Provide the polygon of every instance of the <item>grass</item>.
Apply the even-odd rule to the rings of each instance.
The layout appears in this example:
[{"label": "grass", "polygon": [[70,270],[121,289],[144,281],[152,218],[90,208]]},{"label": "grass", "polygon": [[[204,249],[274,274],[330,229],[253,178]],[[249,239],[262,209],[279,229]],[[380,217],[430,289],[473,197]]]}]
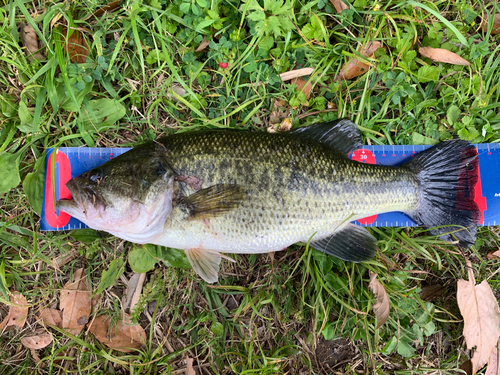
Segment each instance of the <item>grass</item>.
[{"label": "grass", "polygon": [[[500,244],[496,228],[480,228],[476,245],[462,250],[439,240],[420,229],[372,228],[381,248],[374,260],[361,264],[346,263],[299,245],[271,255],[235,256],[236,264],[224,262],[219,284],[205,285],[190,269],[157,263],[147,274],[139,308],[133,314],[148,335],[144,350],[126,355],[103,346],[86,330],[77,337],[53,328],[54,343],[38,352],[39,363],[19,340],[41,326],[35,318],[40,308],[58,306],[58,292],[75,269],[85,266],[95,291],[112,261],[134,252],[134,245],[90,232],[39,232],[39,212],[42,187],[40,173],[46,148],[64,146],[127,147],[174,132],[208,128],[233,128],[257,131],[276,131],[285,117],[296,127],[347,116],[360,125],[368,144],[403,144],[430,143],[456,136],[479,143],[500,141],[499,37],[479,27],[481,15],[500,11],[494,2],[480,4],[463,0],[452,2],[354,1],[340,15],[326,0],[253,3],[234,0],[162,0],[124,1],[108,12],[95,11],[106,4],[93,1],[64,3],[13,0],[0,7],[0,88],[0,178],[3,191],[0,220],[0,303],[8,301],[7,290],[17,290],[27,297],[31,308],[25,328],[5,331],[0,337],[0,369],[3,374],[184,374],[187,357],[193,358],[197,374],[316,374],[345,373],[452,374],[469,357],[461,333],[463,327],[455,298],[456,279],[467,277],[464,259],[472,260],[478,281],[487,278],[498,295],[500,286],[495,271],[499,264],[485,255]],[[123,273],[97,297],[94,312],[119,317],[124,291],[133,271],[128,262]],[[389,295],[392,310],[387,323],[377,331],[372,311],[373,295],[367,288],[370,271],[378,274]],[[434,62],[417,54],[420,46],[442,47],[457,53],[472,63],[467,67]],[[22,23],[33,26],[43,47],[44,60],[27,58],[18,27]],[[292,83],[282,83],[278,74],[303,67],[314,67],[314,72],[305,78],[313,87],[309,98]],[[355,56],[373,65],[367,72],[346,82],[334,79],[346,61]],[[68,54],[75,37],[78,32],[90,51],[85,63],[72,63]],[[359,56],[359,46],[376,39],[385,47],[369,58]],[[73,251],[77,256],[57,269],[50,266],[53,259]],[[201,51],[195,51],[204,39],[210,43]],[[0,305],[0,317],[7,315],[7,305]],[[169,263],[182,266],[182,257]],[[437,292],[425,294],[432,286]]]}]

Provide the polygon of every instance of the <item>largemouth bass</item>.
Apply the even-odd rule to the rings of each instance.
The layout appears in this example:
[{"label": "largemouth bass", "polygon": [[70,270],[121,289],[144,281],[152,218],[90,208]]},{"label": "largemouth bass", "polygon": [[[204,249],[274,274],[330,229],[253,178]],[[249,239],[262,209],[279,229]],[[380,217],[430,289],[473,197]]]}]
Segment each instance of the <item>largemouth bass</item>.
[{"label": "largemouth bass", "polygon": [[474,243],[479,210],[474,200],[474,189],[478,176],[477,150],[469,142],[458,140],[444,142],[416,155],[407,163],[399,167],[365,164],[350,160],[346,155],[362,146],[356,124],[344,119],[297,129],[289,132],[275,134],[229,130],[213,130],[174,134],[139,146],[66,183],[74,199],[57,201],[57,207],[97,230],[103,230],[123,239],[137,243],[150,243],[184,250],[195,271],[207,282],[217,282],[222,253],[263,253],[281,250],[297,242],[309,242],[313,248],[348,261],[358,262],[371,259],[376,252],[377,241],[366,229],[349,222],[368,216],[393,211],[404,212],[420,225],[430,227],[446,226],[434,231],[465,246]]}]

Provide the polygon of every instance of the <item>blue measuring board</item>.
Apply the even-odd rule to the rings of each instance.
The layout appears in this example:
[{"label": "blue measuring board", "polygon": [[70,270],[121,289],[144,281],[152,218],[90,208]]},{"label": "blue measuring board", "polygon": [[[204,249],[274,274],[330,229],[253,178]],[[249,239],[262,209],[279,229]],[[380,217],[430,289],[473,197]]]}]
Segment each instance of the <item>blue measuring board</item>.
[{"label": "blue measuring board", "polygon": [[[85,224],[65,213],[55,209],[55,202],[60,198],[70,199],[71,195],[65,185],[67,181],[129,150],[131,148],[68,148],[49,149],[46,160],[45,171],[44,197],[41,218],[41,231],[48,231],[65,230],[87,228]],[[480,225],[488,226],[500,224],[500,144],[492,143],[488,144],[477,144],[479,160],[480,177],[476,186],[476,195],[475,199],[481,211]],[[396,166],[402,164],[413,156],[431,146],[411,145],[408,146],[365,146],[349,155],[354,160],[366,163]],[[373,216],[355,221],[357,225],[383,227],[398,227],[414,226],[418,225],[402,212],[392,212]]]}]

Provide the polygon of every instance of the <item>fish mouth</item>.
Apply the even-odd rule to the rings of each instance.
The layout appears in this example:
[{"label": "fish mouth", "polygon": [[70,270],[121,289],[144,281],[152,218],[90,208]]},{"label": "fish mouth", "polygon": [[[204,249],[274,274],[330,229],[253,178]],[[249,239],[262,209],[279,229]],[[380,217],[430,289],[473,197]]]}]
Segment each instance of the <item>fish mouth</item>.
[{"label": "fish mouth", "polygon": [[78,177],[70,180],[66,184],[67,187],[72,196],[72,199],[61,199],[56,202],[56,208],[71,215],[79,219],[83,217],[87,218],[88,214],[88,209],[93,208],[97,209],[99,212],[99,207],[104,206],[100,194],[83,181],[79,181]]}]

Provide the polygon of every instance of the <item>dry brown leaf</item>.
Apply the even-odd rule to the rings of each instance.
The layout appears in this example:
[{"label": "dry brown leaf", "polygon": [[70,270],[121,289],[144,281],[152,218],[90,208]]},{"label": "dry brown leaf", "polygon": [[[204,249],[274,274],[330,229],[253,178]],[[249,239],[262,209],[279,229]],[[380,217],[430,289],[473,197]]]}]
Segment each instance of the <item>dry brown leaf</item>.
[{"label": "dry brown leaf", "polygon": [[500,259],[500,250],[496,250],[498,251],[488,253],[487,255],[487,259],[491,260],[496,259]]},{"label": "dry brown leaf", "polygon": [[434,285],[429,285],[422,287],[422,289],[419,295],[421,299],[425,301],[430,302],[438,298],[442,295],[445,288],[443,285],[439,284],[432,284]]},{"label": "dry brown leaf", "polygon": [[168,99],[174,101],[178,101],[178,97],[177,96],[183,97],[186,93],[186,91],[183,87],[176,83],[174,83],[171,88],[171,91],[169,90],[166,95]]},{"label": "dry brown leaf", "polygon": [[137,303],[139,301],[146,274],[144,273],[139,274],[135,273],[130,279],[127,286],[126,294],[122,300],[123,306],[124,311],[132,311]]},{"label": "dry brown leaf", "polygon": [[28,59],[33,57],[39,60],[44,59],[44,55],[38,52],[39,48],[38,39],[37,35],[34,29],[29,25],[21,24],[21,28],[20,37],[23,44],[27,50]]},{"label": "dry brown leaf", "polygon": [[187,357],[186,360],[186,370],[185,375],[196,375],[196,373],[193,367],[194,358]]},{"label": "dry brown leaf", "polygon": [[280,100],[272,99],[274,100],[273,105],[273,109],[269,117],[269,123],[274,130],[274,125],[276,124],[280,124],[283,119],[290,115],[290,109],[287,102],[283,100],[279,99]]},{"label": "dry brown leaf", "polygon": [[485,375],[500,375],[500,337],[495,348],[494,347],[490,355],[488,363],[488,366],[486,370]]},{"label": "dry brown leaf", "polygon": [[140,325],[131,323],[130,316],[124,313],[123,314],[123,319],[115,324],[110,326],[111,322],[110,316],[101,315],[92,320],[89,330],[95,336],[98,341],[107,346],[118,351],[126,353],[134,351],[134,349],[140,349],[146,343],[146,333]]},{"label": "dry brown leaf", "polygon": [[466,66],[471,65],[468,61],[461,57],[457,54],[448,50],[440,48],[424,47],[419,48],[419,53],[423,56],[428,58],[436,62],[440,62]]},{"label": "dry brown leaf", "polygon": [[66,27],[61,30],[62,36],[61,42],[64,49],[68,54],[72,63],[85,63],[89,54],[89,51],[87,43],[82,33],[78,30],[73,29],[72,32],[67,41],[66,40],[67,32],[68,34]]},{"label": "dry brown leaf", "polygon": [[343,10],[348,9],[348,6],[341,0],[330,0],[331,4],[333,5],[337,12],[337,13],[341,13]]},{"label": "dry brown leaf", "polygon": [[304,76],[312,74],[314,70],[314,68],[300,68],[302,69],[298,69],[286,72],[280,74],[280,77],[283,82]]},{"label": "dry brown leaf", "polygon": [[64,265],[66,264],[79,255],[79,253],[78,249],[74,248],[67,253],[63,254],[55,258],[50,261],[49,266],[58,270]]},{"label": "dry brown leaf", "polygon": [[370,279],[369,288],[373,293],[375,297],[375,302],[373,305],[373,310],[377,319],[377,324],[376,329],[380,328],[387,320],[390,312],[390,306],[387,294],[383,285],[379,282],[377,278],[377,274],[371,273]]},{"label": "dry brown leaf", "polygon": [[[279,131],[281,132],[285,132],[290,130],[292,126],[292,122],[290,118],[286,118],[282,120],[279,127]],[[267,253],[271,259],[272,264],[274,260],[274,252]]]},{"label": "dry brown leaf", "polygon": [[110,12],[116,9],[123,1],[124,0],[118,0],[109,3],[106,5],[96,10],[93,14],[93,16],[97,17],[107,12]]},{"label": "dry brown leaf", "polygon": [[8,315],[5,318],[0,324],[0,331],[9,326],[16,326],[22,328],[26,321],[28,313],[28,306],[26,298],[20,293],[16,291],[16,292],[11,293],[10,298],[11,305],[10,306]]},{"label": "dry brown leaf", "polygon": [[[493,18],[493,24],[491,32],[492,35],[496,35],[496,34],[500,33],[500,13],[496,13]],[[481,25],[482,31],[487,32],[489,28],[488,19],[488,15],[484,14],[482,20]]]},{"label": "dry brown leaf", "polygon": [[50,344],[53,340],[53,335],[49,332],[42,332],[37,335],[25,337],[21,338],[21,342],[23,346],[29,349],[40,349],[44,348]]},{"label": "dry brown leaf", "polygon": [[91,295],[84,269],[82,268],[76,270],[72,278],[64,287],[61,291],[60,298],[60,310],[62,310],[62,328],[75,335],[79,334],[88,322],[91,311]]},{"label": "dry brown leaf", "polygon": [[459,366],[459,369],[464,371],[466,374],[467,375],[471,375],[473,374],[472,369],[472,362],[469,360],[468,360],[464,362]]},{"label": "dry brown leaf", "polygon": [[209,44],[210,41],[207,40],[205,36],[203,36],[203,38],[200,44],[196,50],[195,51],[195,52],[199,52],[204,50]]},{"label": "dry brown leaf", "polygon": [[31,354],[33,358],[33,359],[37,364],[38,365],[43,368],[44,367],[44,363],[40,358],[36,350],[34,349],[30,349]]},{"label": "dry brown leaf", "polygon": [[[337,77],[337,80],[348,80],[354,78],[367,72],[369,68],[369,65],[354,58],[349,60],[346,65],[342,68]],[[382,47],[381,42],[377,41],[372,41],[374,42],[369,42],[357,50],[360,54],[368,58],[373,58],[376,50]]]},{"label": "dry brown leaf", "polygon": [[476,348],[472,359],[473,373],[475,373],[487,363],[491,352],[495,346],[500,335],[500,309],[497,301],[489,285],[485,280],[476,286],[470,262],[468,260],[467,264],[469,268],[469,281],[461,279],[457,283],[457,300],[460,311],[464,319],[464,327],[463,334],[466,340],[468,349]]},{"label": "dry brown leaf", "polygon": [[298,90],[302,91],[304,94],[307,100],[310,98],[310,95],[312,87],[311,82],[300,77],[295,79],[291,82],[291,83],[297,86]]},{"label": "dry brown leaf", "polygon": [[45,324],[55,326],[61,328],[62,328],[62,312],[59,310],[51,308],[44,308],[44,309],[40,311],[40,318]]}]

